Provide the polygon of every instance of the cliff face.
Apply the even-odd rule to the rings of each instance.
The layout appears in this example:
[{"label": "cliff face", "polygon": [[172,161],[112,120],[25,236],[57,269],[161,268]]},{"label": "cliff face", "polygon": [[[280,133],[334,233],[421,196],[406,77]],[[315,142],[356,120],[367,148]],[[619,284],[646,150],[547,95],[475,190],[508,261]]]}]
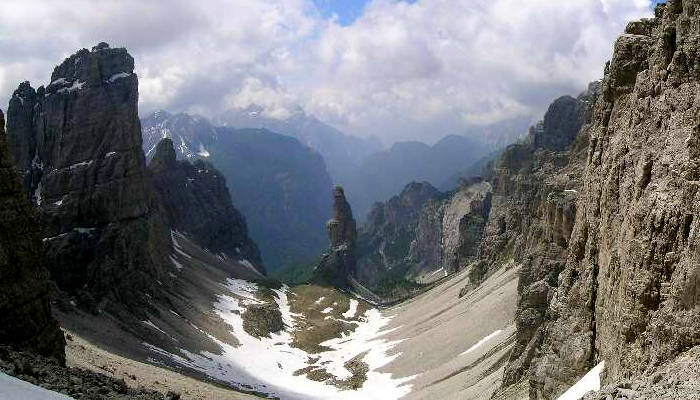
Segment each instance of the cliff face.
[{"label": "cliff face", "polygon": [[490,168],[489,179],[493,186],[493,203],[482,241],[478,244],[477,262],[473,265],[469,283],[460,294],[465,294],[491,272],[512,262],[522,265],[518,285],[518,307],[515,320],[517,329],[514,346],[505,369],[503,384],[507,386],[517,383],[525,377],[542,341],[545,316],[550,299],[558,284],[558,276],[565,265],[569,240],[575,217],[577,200],[586,159],[587,133],[578,134],[590,117],[592,108],[599,89],[598,83],[592,83],[587,90],[576,98],[565,96],[554,101],[541,122],[532,128],[526,142],[509,146]]},{"label": "cliff face", "polygon": [[63,362],[65,341],[57,323],[53,318],[50,310],[48,272],[44,269],[41,256],[41,243],[40,226],[23,191],[7,146],[4,129],[4,116],[0,110],[0,313],[2,320],[0,327],[0,343],[9,344],[44,355],[54,357]]},{"label": "cliff face", "polygon": [[149,168],[151,172],[154,191],[170,227],[182,233],[191,234],[195,242],[216,254],[222,254],[226,257],[241,261],[246,260],[259,271],[264,273],[264,269],[258,248],[248,236],[246,223],[241,214],[233,207],[224,177],[206,161],[198,160],[193,162],[177,160],[173,142],[166,138],[156,146]]},{"label": "cliff face", "polygon": [[24,189],[37,207],[42,221],[46,266],[60,289],[77,296],[80,302],[95,311],[110,300],[128,308],[149,302],[147,295],[154,281],[159,278],[170,250],[169,234],[156,212],[141,148],[141,134],[137,110],[138,82],[133,70],[135,63],[125,49],[111,49],[103,43],[89,51],[84,49],[68,58],[54,70],[50,84],[35,91],[24,82],[12,97],[8,112],[8,142],[23,179]]},{"label": "cliff face", "polygon": [[356,276],[359,282],[383,296],[400,296],[403,286],[434,281],[456,271],[465,266],[473,259],[490,211],[491,203],[490,184],[479,182],[464,183],[460,189],[450,193],[442,193],[427,183],[409,183],[402,192],[385,203],[376,203],[369,216],[368,221],[361,231],[358,241],[358,266]]},{"label": "cliff face", "polygon": [[333,192],[334,201],[333,210],[333,217],[326,223],[331,246],[329,252],[325,254],[314,271],[312,281],[321,284],[328,284],[340,288],[345,288],[351,285],[351,280],[356,270],[356,244],[357,236],[356,223],[350,206],[345,197],[342,187],[336,186]]},{"label": "cliff face", "polygon": [[699,282],[700,278],[700,253],[698,247],[698,181],[700,177],[700,133],[697,117],[700,111],[696,94],[700,92],[700,58],[698,52],[700,29],[697,13],[700,2],[691,0],[676,1],[657,7],[655,19],[631,23],[616,44],[612,60],[606,69],[602,94],[597,101],[589,133],[591,142],[566,266],[559,279],[560,286],[552,298],[541,356],[533,368],[532,395],[537,398],[553,398],[599,361],[605,361],[604,382],[613,382],[644,374],[700,343]]}]

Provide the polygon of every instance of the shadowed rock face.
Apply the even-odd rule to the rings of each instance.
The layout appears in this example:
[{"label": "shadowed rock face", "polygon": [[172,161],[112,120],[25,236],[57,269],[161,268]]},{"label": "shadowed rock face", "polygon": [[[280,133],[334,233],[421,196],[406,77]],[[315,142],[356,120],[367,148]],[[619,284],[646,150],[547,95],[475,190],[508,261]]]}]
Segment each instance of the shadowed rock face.
[{"label": "shadowed rock face", "polygon": [[439,279],[464,267],[474,258],[491,208],[491,188],[489,184],[480,180],[464,182],[458,190],[450,193],[442,193],[426,182],[408,184],[400,194],[383,203],[375,204],[366,224],[362,229],[358,241],[358,256],[357,279],[362,285],[391,297],[408,295],[402,286]]},{"label": "shadowed rock face", "polygon": [[[645,376],[659,366],[691,353],[685,351],[700,343],[700,285],[699,218],[698,180],[700,176],[700,136],[697,95],[700,90],[700,70],[698,0],[675,0],[656,8],[656,18],[631,24],[616,43],[612,60],[608,66],[589,130],[590,139],[585,172],[570,241],[567,261],[548,309],[542,352],[532,367],[531,392],[532,398],[554,398],[600,361],[605,361],[604,384]],[[691,398],[667,394],[654,393],[653,398]]]},{"label": "shadowed rock face", "polygon": [[25,81],[11,98],[8,114],[8,140],[12,154],[17,161],[25,191],[37,207],[42,221],[46,265],[60,289],[77,296],[82,304],[96,311],[104,301],[113,300],[120,305],[135,309],[149,301],[147,296],[155,280],[161,278],[162,264],[170,253],[170,242],[167,230],[156,212],[141,146],[141,133],[137,110],[138,85],[133,58],[123,49],[112,49],[103,43],[90,50],[82,49],[54,69],[50,84],[35,91]]},{"label": "shadowed rock face", "polygon": [[35,217],[30,204],[23,193],[13,161],[9,153],[4,131],[4,116],[0,110],[0,314],[2,318],[0,325],[0,343],[7,344],[44,355],[54,357],[63,363],[65,341],[57,323],[53,318],[50,310],[48,273],[43,267],[41,253],[41,237],[39,224]]},{"label": "shadowed rock face", "polygon": [[230,259],[247,260],[258,270],[264,274],[265,269],[262,264],[258,248],[248,236],[246,224],[241,214],[233,207],[224,176],[207,162],[198,159],[192,163],[185,161],[178,161],[172,140],[166,137],[156,146],[149,168],[152,174],[153,186],[160,205],[171,228],[190,235],[198,244],[216,254],[222,254]]},{"label": "shadowed rock face", "polygon": [[331,244],[330,252],[325,254],[320,263],[316,268],[312,281],[321,284],[329,284],[336,287],[343,288],[347,287],[356,270],[356,241],[357,237],[356,224],[351,208],[345,197],[342,187],[337,186],[333,191],[334,202],[332,219],[327,222],[328,233]]}]

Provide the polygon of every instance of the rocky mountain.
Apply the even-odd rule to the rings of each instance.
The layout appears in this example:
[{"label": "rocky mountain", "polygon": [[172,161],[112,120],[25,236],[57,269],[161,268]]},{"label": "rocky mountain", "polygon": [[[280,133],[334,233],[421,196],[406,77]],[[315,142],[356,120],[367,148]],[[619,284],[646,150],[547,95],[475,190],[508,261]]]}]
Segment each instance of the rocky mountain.
[{"label": "rocky mountain", "polygon": [[362,222],[375,202],[388,200],[393,195],[400,192],[409,182],[427,182],[444,190],[452,190],[444,185],[452,183],[451,176],[468,169],[490,151],[488,147],[480,142],[463,136],[452,135],[444,138],[432,146],[419,142],[397,142],[389,150],[376,153],[366,158],[359,167],[346,177],[343,183],[348,192],[350,201]]},{"label": "rocky mountain", "polygon": [[358,240],[358,259],[355,277],[359,283],[382,297],[401,297],[411,292],[412,287],[437,280],[466,267],[474,257],[491,208],[491,185],[485,181],[464,181],[459,189],[449,193],[442,193],[427,183],[411,183],[398,195],[383,203],[376,203],[370,213],[366,224],[360,232]]},{"label": "rocky mountain", "polygon": [[330,241],[330,249],[328,253],[324,254],[319,264],[314,271],[312,281],[321,284],[326,284],[345,289],[351,285],[350,279],[355,275],[356,267],[356,248],[357,234],[356,223],[350,206],[345,197],[343,187],[335,186],[333,193],[334,200],[332,217],[326,224]]},{"label": "rocky mountain", "polygon": [[233,206],[224,176],[207,162],[198,159],[193,162],[176,160],[176,153],[171,139],[165,138],[156,147],[149,167],[152,177],[152,182],[158,202],[164,213],[171,229],[191,235],[198,244],[217,254],[246,263],[264,274],[264,269],[257,246],[248,236],[246,222],[240,213]]},{"label": "rocky mountain", "polygon": [[172,138],[177,158],[190,160],[201,159],[207,160],[220,171],[226,179],[234,205],[240,210],[247,220],[251,236],[259,246],[264,262],[271,270],[304,264],[311,265],[326,245],[324,223],[330,216],[331,197],[324,195],[332,185],[324,160],[320,155],[291,137],[274,133],[264,129],[235,129],[223,127],[215,127],[205,119],[187,114],[171,114],[159,111],[143,119],[144,151],[153,155],[157,143],[164,137]]},{"label": "rocky mountain", "polygon": [[293,137],[322,155],[328,167],[329,174],[339,183],[344,183],[347,176],[362,163],[365,158],[381,150],[383,146],[377,137],[363,138],[348,135],[322,122],[312,115],[308,115],[302,109],[297,109],[290,115],[283,118],[276,118],[267,115],[265,108],[257,105],[252,105],[244,109],[231,109],[214,118],[214,122],[218,125],[242,129],[247,128],[267,129],[273,132]]},{"label": "rocky mountain", "polygon": [[3,114],[0,110],[0,211],[0,288],[0,312],[2,319],[0,326],[0,343],[7,344],[54,358],[63,363],[65,359],[64,352],[65,339],[50,311],[48,273],[44,267],[41,255],[41,234],[40,226],[23,191],[6,141],[4,129],[5,123]]},{"label": "rocky mountain", "polygon": [[216,140],[216,132],[212,124],[207,120],[199,116],[181,113],[173,114],[161,110],[153,113],[141,119],[143,142],[143,148],[148,161],[154,156],[156,148],[162,139],[167,138],[174,140],[174,145],[178,159],[186,159],[205,158],[209,156],[208,148],[212,146]]},{"label": "rocky mountain", "polygon": [[630,23],[616,43],[613,56],[607,68],[588,132],[590,143],[566,264],[559,277],[559,287],[549,303],[543,344],[532,369],[531,392],[536,398],[556,396],[571,382],[597,364],[604,362],[603,383],[623,386],[634,378],[654,387],[656,398],[690,398],[698,396],[695,383],[684,378],[690,372],[684,366],[693,365],[700,339],[698,299],[698,225],[697,192],[699,145],[697,92],[700,87],[697,44],[700,33],[697,12],[700,2],[673,0],[656,7],[656,18]]},{"label": "rocky mountain", "polygon": [[170,250],[169,231],[158,214],[150,187],[141,146],[141,134],[137,110],[138,90],[137,76],[133,73],[134,59],[123,49],[113,49],[102,43],[91,50],[84,49],[71,56],[53,70],[50,85],[34,90],[26,81],[16,90],[9,103],[7,133],[11,152],[23,177],[24,189],[39,211],[43,228],[44,262],[59,288],[77,297],[80,303],[95,311],[108,307],[118,313],[128,310],[138,312],[149,304],[148,292],[152,292],[155,279],[165,281],[166,260]]}]

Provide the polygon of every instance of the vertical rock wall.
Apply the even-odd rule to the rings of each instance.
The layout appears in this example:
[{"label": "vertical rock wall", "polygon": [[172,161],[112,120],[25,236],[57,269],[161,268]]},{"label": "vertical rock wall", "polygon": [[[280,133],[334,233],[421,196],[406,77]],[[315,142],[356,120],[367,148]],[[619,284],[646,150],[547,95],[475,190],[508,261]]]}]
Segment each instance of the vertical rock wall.
[{"label": "vertical rock wall", "polygon": [[642,375],[700,343],[700,253],[698,231],[700,175],[700,21],[700,2],[695,0],[674,0],[657,7],[655,19],[631,23],[616,43],[612,60],[606,68],[602,93],[596,104],[591,127],[587,164],[565,269],[560,275],[559,286],[550,303],[541,355],[533,366],[531,384],[532,398],[554,398],[600,361],[605,361],[604,382],[614,382]]},{"label": "vertical rock wall", "polygon": [[15,166],[9,152],[4,131],[4,116],[0,110],[0,314],[2,323],[0,323],[0,343],[9,344],[44,355],[54,357],[63,362],[65,341],[57,323],[53,318],[50,310],[48,273],[43,266],[41,254],[41,240],[40,227],[29,202],[23,192]]}]

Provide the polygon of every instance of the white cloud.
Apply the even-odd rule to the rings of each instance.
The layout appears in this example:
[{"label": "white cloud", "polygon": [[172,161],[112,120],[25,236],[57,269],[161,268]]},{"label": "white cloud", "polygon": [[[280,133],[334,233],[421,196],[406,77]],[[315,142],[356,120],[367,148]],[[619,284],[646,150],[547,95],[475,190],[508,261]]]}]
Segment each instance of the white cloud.
[{"label": "white cloud", "polygon": [[649,0],[419,0],[413,3],[391,0],[371,0],[362,16],[348,26],[340,26],[335,19],[323,19],[310,0],[211,0],[204,2],[177,0],[31,0],[4,0],[0,21],[0,104],[6,104],[13,89],[23,80],[30,79],[35,86],[47,82],[54,65],[79,48],[92,46],[100,41],[127,47],[135,58],[140,79],[141,107],[144,111],[160,108],[214,114],[227,107],[245,107],[249,102],[266,106],[268,115],[283,118],[298,105],[325,120],[358,135],[376,134],[389,142],[399,139],[434,140],[448,133],[461,133],[474,124],[487,124],[515,117],[536,117],[556,95],[581,91],[587,82],[601,76],[604,62],[610,57],[613,43],[628,21],[650,13]]}]

